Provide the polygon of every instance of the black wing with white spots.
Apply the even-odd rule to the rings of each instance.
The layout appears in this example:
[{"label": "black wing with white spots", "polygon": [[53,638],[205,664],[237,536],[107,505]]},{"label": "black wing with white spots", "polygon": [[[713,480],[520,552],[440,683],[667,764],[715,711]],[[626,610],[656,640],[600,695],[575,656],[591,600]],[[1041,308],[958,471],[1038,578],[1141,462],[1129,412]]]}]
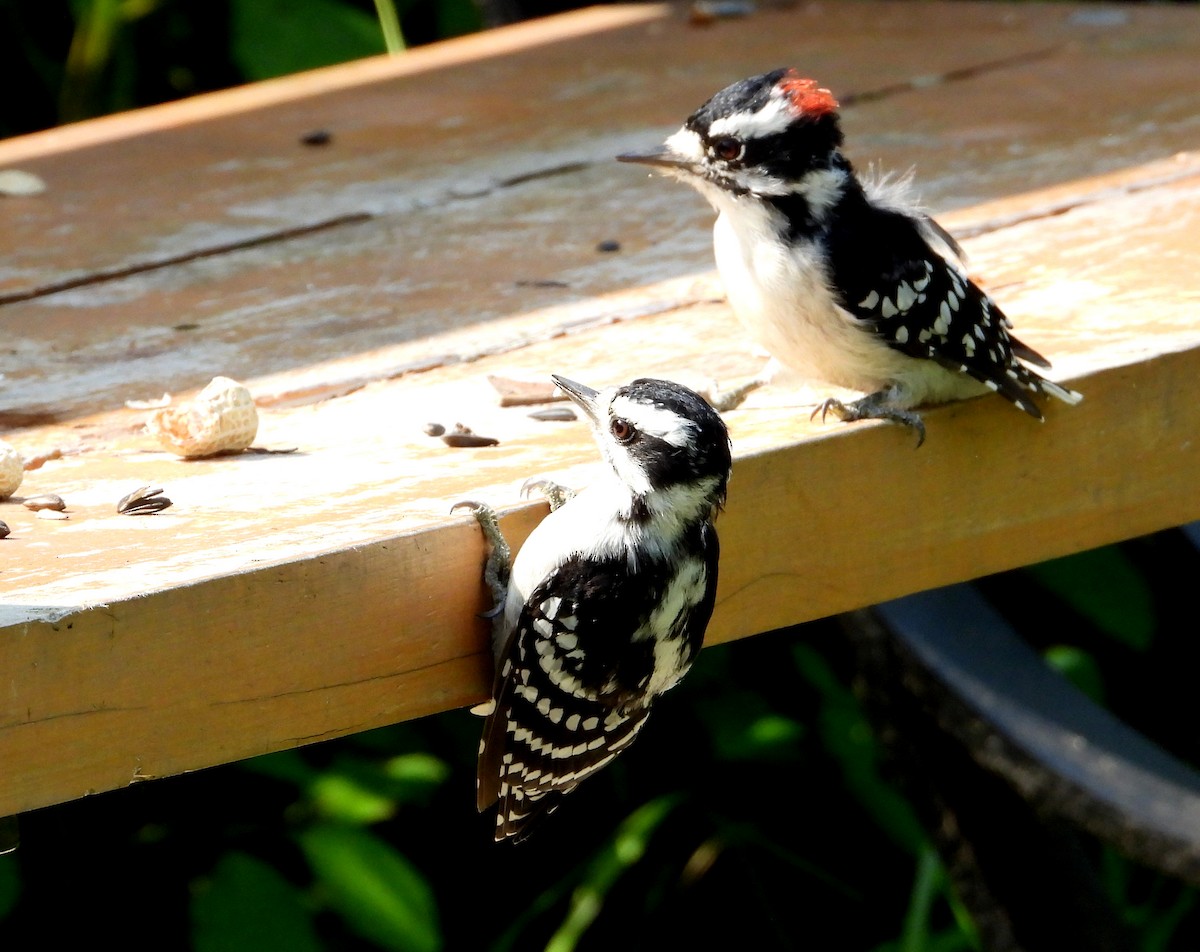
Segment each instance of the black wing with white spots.
[{"label": "black wing with white spots", "polygon": [[1010,334],[1011,323],[995,303],[956,266],[934,250],[922,232],[922,222],[896,210],[871,206],[865,199],[860,202],[846,201],[846,212],[832,228],[829,237],[833,281],[845,310],[866,322],[886,343],[910,356],[929,359],[970,376],[998,392],[1038,420],[1043,413],[1028,394],[1050,394],[1073,404],[1079,396],[1046,379],[1022,364],[1022,360],[1043,368],[1050,365],[1045,358]]},{"label": "black wing with white spots", "polygon": [[701,543],[694,558],[659,566],[640,565],[634,576],[624,559],[600,562],[570,559],[543,581],[530,596],[499,660],[493,694],[496,703],[486,722],[480,747],[477,798],[480,811],[499,800],[495,838],[524,837],[528,823],[551,810],[584,779],[606,765],[632,742],[643,725],[654,697],[674,684],[686,672],[699,649],[714,603],[717,572],[717,538],[710,524],[699,528]]}]

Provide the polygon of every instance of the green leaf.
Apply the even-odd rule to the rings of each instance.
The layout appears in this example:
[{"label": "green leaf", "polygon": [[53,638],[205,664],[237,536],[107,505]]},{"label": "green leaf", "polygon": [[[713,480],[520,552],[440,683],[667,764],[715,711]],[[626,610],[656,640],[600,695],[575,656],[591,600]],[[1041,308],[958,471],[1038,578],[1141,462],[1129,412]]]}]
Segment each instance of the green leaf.
[{"label": "green leaf", "polygon": [[384,41],[380,26],[373,16],[351,6],[331,0],[230,0],[231,53],[242,73],[248,80],[258,80],[347,61],[385,52]]},{"label": "green leaf", "polygon": [[1099,666],[1092,654],[1077,647],[1065,645],[1056,645],[1046,649],[1044,656],[1046,662],[1091,699],[1096,702],[1102,704],[1104,700],[1103,676]]},{"label": "green leaf", "polygon": [[796,721],[771,711],[766,700],[757,691],[732,689],[726,685],[725,691],[709,694],[695,694],[694,711],[704,723],[716,759],[724,761],[775,760],[794,758],[797,754],[797,745],[804,733],[805,727]]},{"label": "green leaf", "polygon": [[934,903],[945,887],[945,875],[936,851],[930,846],[925,846],[917,855],[914,879],[899,945],[900,952],[923,952],[927,947]]},{"label": "green leaf", "polygon": [[1169,908],[1156,910],[1156,915],[1148,916],[1142,931],[1140,949],[1144,952],[1167,952],[1176,947],[1177,935],[1185,919],[1196,905],[1198,896],[1195,890],[1180,886],[1181,892]]},{"label": "green leaf", "polygon": [[573,893],[567,917],[545,947],[545,952],[569,952],[575,948],[583,935],[600,913],[606,896],[625,871],[637,863],[644,855],[649,838],[679,802],[678,796],[663,796],[651,801],[634,811],[620,826],[611,840],[593,859],[583,880]]},{"label": "green leaf", "polygon": [[378,793],[348,774],[330,771],[316,777],[309,787],[308,792],[320,814],[331,819],[350,824],[361,825],[376,823],[391,817],[395,811],[395,800]]},{"label": "green leaf", "polygon": [[1063,600],[1107,635],[1134,649],[1143,650],[1149,647],[1156,625],[1152,594],[1143,576],[1117,546],[1110,546],[1030,566],[1028,571],[1043,586]]},{"label": "green leaf", "polygon": [[[909,902],[899,937],[875,947],[871,952],[967,952],[980,948],[974,924],[965,913],[949,886],[945,870],[935,849],[931,846],[925,846],[918,852]],[[938,900],[944,898],[950,902],[956,923],[940,931],[934,931],[934,922],[940,918]]]},{"label": "green leaf", "polygon": [[442,944],[434,898],[428,883],[406,858],[378,838],[359,828],[322,824],[300,834],[299,841],[312,869],[321,894],[352,931],[384,948],[396,952],[436,952]]},{"label": "green leaf", "polygon": [[298,751],[283,751],[258,757],[244,763],[242,768],[282,782],[293,784],[303,790],[315,811],[326,818],[355,825],[369,825],[389,818],[395,814],[397,806],[412,803],[425,803],[449,776],[450,768],[444,761],[427,753],[410,753],[389,758],[382,762],[355,756],[339,756],[330,766],[317,770]]},{"label": "green leaf", "polygon": [[423,801],[437,788],[447,780],[451,772],[448,764],[439,758],[427,753],[409,753],[390,758],[383,766],[383,773],[394,785],[394,794],[399,802]]},{"label": "green leaf", "polygon": [[440,759],[425,753],[414,753],[391,757],[381,764],[355,757],[338,757],[332,765],[309,782],[306,790],[320,813],[331,819],[359,825],[375,823],[393,816],[399,804],[425,803],[450,774],[450,768]]},{"label": "green leaf", "polygon": [[323,947],[317,936],[300,892],[267,863],[244,853],[232,852],[222,857],[209,878],[195,884],[191,903],[192,945],[193,952],[239,952],[251,949],[261,952],[319,952]]}]

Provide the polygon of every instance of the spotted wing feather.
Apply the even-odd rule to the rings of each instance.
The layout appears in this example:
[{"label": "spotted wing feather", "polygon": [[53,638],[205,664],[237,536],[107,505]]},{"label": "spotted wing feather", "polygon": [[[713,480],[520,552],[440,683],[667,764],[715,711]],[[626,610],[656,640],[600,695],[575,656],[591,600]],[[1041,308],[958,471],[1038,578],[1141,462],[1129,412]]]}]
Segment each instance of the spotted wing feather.
[{"label": "spotted wing feather", "polygon": [[562,797],[625,750],[643,726],[656,693],[646,689],[658,683],[663,691],[685,674],[698,650],[713,607],[716,578],[716,534],[706,525],[704,555],[694,591],[683,593],[677,613],[663,607],[678,573],[665,567],[640,566],[635,577],[624,560],[598,563],[569,559],[538,586],[529,598],[498,662],[493,697],[497,701],[486,722],[479,756],[477,800],[480,811],[498,801],[496,840],[523,836],[532,820],[555,809]]},{"label": "spotted wing feather", "polygon": [[929,224],[894,210],[871,207],[865,203],[850,213],[831,236],[832,260],[837,263],[833,278],[845,310],[864,321],[889,345],[912,357],[931,359],[948,368],[965,373],[999,393],[1039,420],[1043,415],[1029,394],[1050,393],[1068,402],[1077,402],[1078,395],[1044,379],[1020,361],[1047,368],[1050,362],[1011,334],[1011,323],[995,303],[958,267],[932,248],[925,234]]}]

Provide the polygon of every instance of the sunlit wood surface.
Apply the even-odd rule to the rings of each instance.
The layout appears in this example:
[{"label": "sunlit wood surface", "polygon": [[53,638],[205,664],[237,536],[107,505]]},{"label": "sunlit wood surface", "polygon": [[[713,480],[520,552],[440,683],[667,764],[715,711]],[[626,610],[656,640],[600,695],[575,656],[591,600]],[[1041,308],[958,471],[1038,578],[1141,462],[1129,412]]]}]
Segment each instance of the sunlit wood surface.
[{"label": "sunlit wood surface", "polygon": [[[583,424],[532,421],[526,407],[500,407],[488,375],[543,380],[553,371],[599,386],[643,375],[734,382],[759,370],[763,358],[737,333],[711,270],[710,212],[693,192],[611,161],[615,152],[656,142],[713,91],[739,76],[793,63],[840,95],[852,160],[902,172],[914,166],[922,198],[965,242],[974,272],[1014,318],[1019,336],[1054,359],[1054,375],[1087,395],[1078,408],[1048,405],[1041,425],[994,397],[928,411],[925,447],[894,426],[810,423],[810,408],[830,391],[798,381],[779,381],[727,416],[737,454],[728,510],[720,521],[723,578],[709,640],[732,639],[1200,518],[1200,150],[1200,10],[1191,7],[863,2],[796,6],[698,28],[678,9],[652,5],[598,8],[432,47],[0,143],[0,167],[33,171],[49,185],[42,196],[0,199],[0,430],[27,457],[50,457],[0,509],[13,534],[0,543],[0,815],[473,703],[487,690],[480,536],[468,518],[448,512],[463,497],[496,503],[517,542],[546,511],[517,492],[531,474],[585,484],[596,456]],[[247,383],[260,405],[259,447],[296,451],[183,462],[160,449],[125,402],[194,391],[220,373]],[[175,505],[154,517],[117,516],[116,500],[145,483],[161,485]],[[426,422],[465,423],[500,446],[455,450],[422,432]],[[49,491],[67,499],[69,521],[38,520],[18,500]],[[331,135],[323,147],[300,142],[315,130]]]}]

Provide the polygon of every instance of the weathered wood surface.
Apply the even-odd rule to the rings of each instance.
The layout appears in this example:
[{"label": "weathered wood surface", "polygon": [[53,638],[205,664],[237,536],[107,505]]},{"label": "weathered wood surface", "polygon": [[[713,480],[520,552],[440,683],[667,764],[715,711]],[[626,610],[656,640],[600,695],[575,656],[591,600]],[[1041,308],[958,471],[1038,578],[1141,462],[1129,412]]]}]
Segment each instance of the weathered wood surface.
[{"label": "weathered wood surface", "polygon": [[[520,540],[545,509],[518,501],[520,482],[538,472],[584,483],[595,454],[582,424],[535,423],[521,408],[498,408],[487,374],[540,378],[557,371],[597,385],[651,373],[693,382],[753,374],[762,360],[737,334],[711,273],[707,210],[694,194],[610,161],[620,149],[655,141],[716,88],[739,76],[792,61],[842,96],[852,159],[900,170],[916,165],[923,197],[967,243],[975,273],[997,294],[1025,340],[1054,358],[1056,374],[1087,394],[1079,408],[1050,407],[1042,427],[992,397],[931,411],[925,448],[894,427],[810,424],[808,410],[827,391],[793,381],[771,386],[728,417],[738,459],[723,534],[722,585],[710,640],[722,641],[1200,518],[1200,320],[1200,155],[1200,113],[1200,17],[1193,8],[874,3],[803,6],[699,30],[665,7],[606,7],[418,51],[0,143],[0,164],[36,171],[50,186],[42,197],[0,200],[1,425],[24,454],[63,453],[28,475],[19,496],[54,490],[69,500],[71,520],[44,523],[12,502],[0,507],[14,534],[0,544],[0,668],[9,684],[0,711],[0,814],[472,703],[486,690],[479,535],[468,519],[447,515],[452,501],[482,497],[510,510],[504,528]],[[298,451],[183,463],[160,451],[122,401],[197,388],[219,373],[246,381],[261,405],[260,445]],[[176,505],[154,518],[117,517],[115,500],[142,483],[162,484]],[[464,423],[503,442],[490,449],[450,449],[421,432],[427,420]],[[334,135],[328,147],[303,147],[299,136],[321,127]]]}]

